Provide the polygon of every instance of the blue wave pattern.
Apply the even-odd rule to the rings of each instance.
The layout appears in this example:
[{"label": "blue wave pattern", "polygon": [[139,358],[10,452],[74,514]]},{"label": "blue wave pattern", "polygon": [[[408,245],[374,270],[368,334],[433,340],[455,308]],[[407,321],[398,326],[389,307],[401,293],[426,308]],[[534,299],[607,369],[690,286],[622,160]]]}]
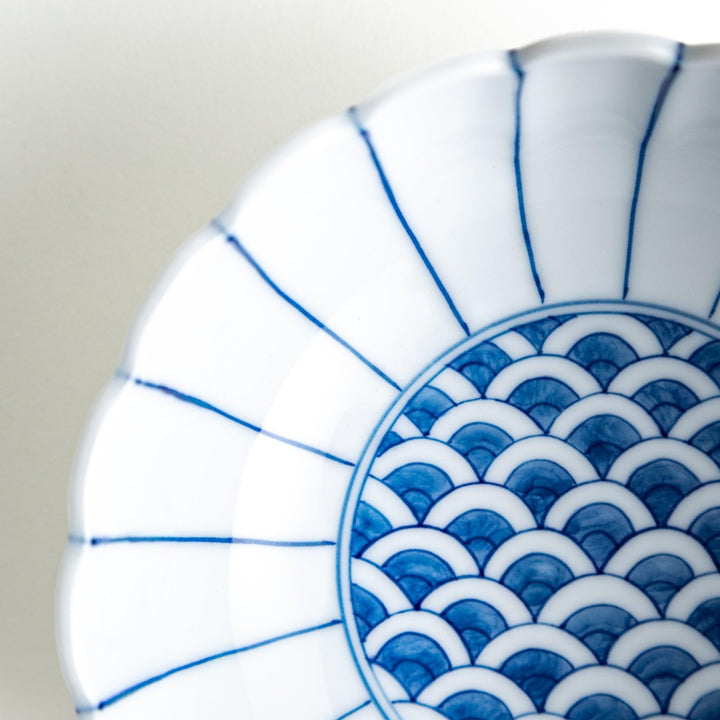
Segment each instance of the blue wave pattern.
[{"label": "blue wave pattern", "polygon": [[482,341],[456,357],[407,402],[373,457],[355,512],[351,537],[351,599],[355,622],[370,669],[400,717],[405,719],[508,720],[515,717],[628,720],[666,716],[710,720],[720,713],[720,340],[681,323],[647,315],[589,312],[543,318]]}]

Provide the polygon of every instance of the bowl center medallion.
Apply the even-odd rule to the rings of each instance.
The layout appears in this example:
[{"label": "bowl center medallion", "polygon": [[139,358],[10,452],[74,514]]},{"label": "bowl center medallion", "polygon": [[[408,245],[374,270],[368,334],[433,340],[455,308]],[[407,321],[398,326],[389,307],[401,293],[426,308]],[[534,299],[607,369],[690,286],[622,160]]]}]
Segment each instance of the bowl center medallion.
[{"label": "bowl center medallion", "polygon": [[720,339],[711,325],[669,312],[631,306],[608,309],[592,306],[570,306],[523,317],[478,334],[449,352],[411,385],[382,421],[360,464],[348,499],[341,540],[341,595],[347,629],[357,664],[378,706],[388,718],[465,720],[471,718],[502,720],[537,714],[581,720],[612,716],[621,720],[668,714],[697,719],[715,717],[720,695]]}]

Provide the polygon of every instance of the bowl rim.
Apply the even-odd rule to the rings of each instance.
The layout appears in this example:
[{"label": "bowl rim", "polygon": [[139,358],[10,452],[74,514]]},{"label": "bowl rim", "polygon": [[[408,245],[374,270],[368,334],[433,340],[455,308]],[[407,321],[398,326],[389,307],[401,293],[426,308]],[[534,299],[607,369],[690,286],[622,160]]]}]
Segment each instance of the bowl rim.
[{"label": "bowl rim", "polygon": [[[570,63],[599,57],[633,61],[640,60],[671,66],[679,46],[683,46],[683,63],[706,63],[720,68],[720,43],[686,44],[659,35],[601,30],[568,33],[549,37],[512,49],[488,49],[426,64],[389,80],[355,106],[365,121],[391,104],[435,84],[443,85],[470,75],[479,78],[508,70],[508,53],[516,53],[524,70],[537,64]],[[108,413],[125,386],[128,375],[124,368],[131,367],[146,324],[178,274],[215,231],[209,225],[193,234],[176,249],[136,312],[120,354],[119,368],[101,390],[90,411],[79,438],[68,482],[66,513],[69,526],[72,517],[79,528],[86,525],[84,515],[86,471],[96,438]],[[69,534],[57,571],[54,602],[56,646],[61,671],[78,711],[84,711],[90,703],[84,680],[77,667],[71,632],[72,590],[75,579],[89,545],[86,539]],[[333,114],[306,125],[282,141],[280,146],[252,167],[235,190],[220,217],[246,201],[265,176],[280,172],[289,159],[326,135],[341,122],[346,122],[346,110],[340,110]]]}]

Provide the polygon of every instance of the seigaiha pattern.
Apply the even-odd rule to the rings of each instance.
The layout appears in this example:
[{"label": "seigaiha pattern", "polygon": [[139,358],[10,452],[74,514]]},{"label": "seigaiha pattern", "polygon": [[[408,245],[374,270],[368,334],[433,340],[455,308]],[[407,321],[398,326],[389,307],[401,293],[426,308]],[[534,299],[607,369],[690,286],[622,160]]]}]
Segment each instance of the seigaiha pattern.
[{"label": "seigaiha pattern", "polygon": [[682,717],[705,720],[720,716],[720,340],[675,320],[633,313],[588,312],[544,317],[468,345],[407,401],[377,446],[354,508],[350,538],[350,598],[356,633],[358,662],[384,697],[382,702],[404,720],[497,720],[555,718],[578,720]]}]

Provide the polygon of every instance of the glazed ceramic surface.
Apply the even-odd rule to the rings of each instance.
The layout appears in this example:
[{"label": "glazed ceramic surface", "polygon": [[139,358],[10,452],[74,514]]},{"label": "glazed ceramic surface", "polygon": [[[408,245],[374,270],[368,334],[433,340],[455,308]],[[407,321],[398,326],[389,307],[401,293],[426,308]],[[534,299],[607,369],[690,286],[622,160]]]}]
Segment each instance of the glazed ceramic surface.
[{"label": "glazed ceramic surface", "polygon": [[518,51],[478,55],[430,70],[302,134],[249,179],[234,202],[183,250],[145,307],[118,372],[100,401],[79,458],[70,500],[70,534],[58,595],[58,647],[80,715],[101,720],[248,718],[259,720],[442,720],[719,718],[720,705],[720,51],[646,37],[603,35],[561,39]]}]

